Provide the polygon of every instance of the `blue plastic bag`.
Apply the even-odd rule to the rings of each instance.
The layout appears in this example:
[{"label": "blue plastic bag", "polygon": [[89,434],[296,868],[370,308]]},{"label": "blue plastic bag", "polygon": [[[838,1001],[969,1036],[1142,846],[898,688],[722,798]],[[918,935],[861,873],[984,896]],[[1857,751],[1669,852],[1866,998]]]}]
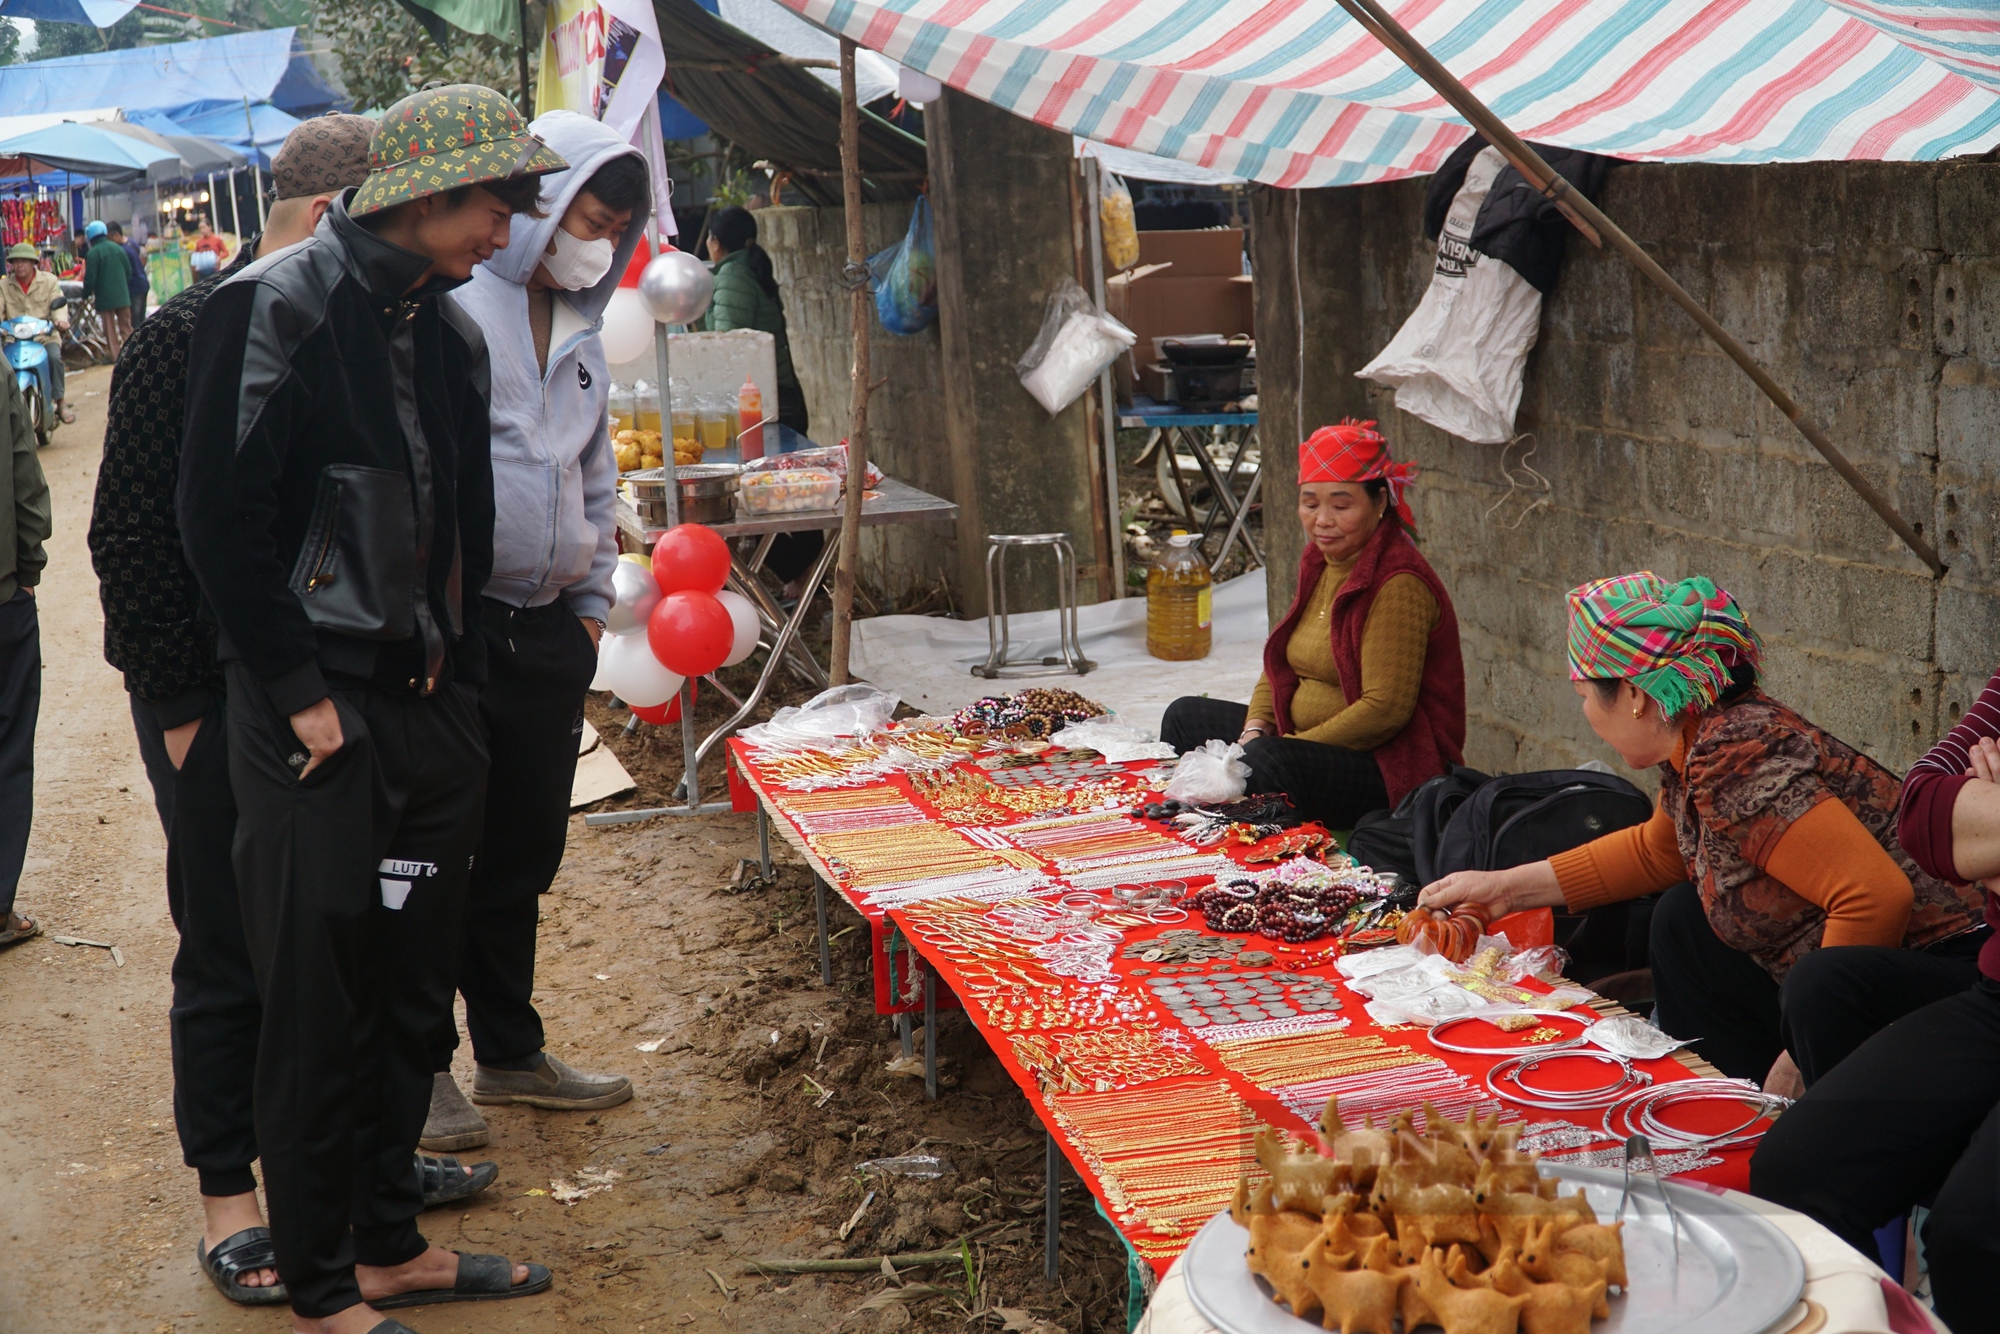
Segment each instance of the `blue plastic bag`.
[{"label": "blue plastic bag", "polygon": [[870,280],[879,320],[886,331],[900,335],[914,335],[927,327],[937,318],[935,261],[931,218],[927,196],[919,195],[906,233],[900,242],[869,258]]}]

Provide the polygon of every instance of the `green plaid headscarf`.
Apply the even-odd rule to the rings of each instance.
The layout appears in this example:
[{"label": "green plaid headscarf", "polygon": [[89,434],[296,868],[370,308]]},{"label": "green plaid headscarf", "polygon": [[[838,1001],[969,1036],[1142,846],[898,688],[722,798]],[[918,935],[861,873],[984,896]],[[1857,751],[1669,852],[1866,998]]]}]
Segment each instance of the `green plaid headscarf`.
[{"label": "green plaid headscarf", "polygon": [[1762,643],[1734,599],[1707,577],[1694,576],[1670,585],[1648,570],[1599,580],[1569,592],[1568,656],[1571,680],[1626,678],[1659,703],[1668,719],[1712,705],[1731,684],[1730,668],[1738,663],[1760,664]]}]

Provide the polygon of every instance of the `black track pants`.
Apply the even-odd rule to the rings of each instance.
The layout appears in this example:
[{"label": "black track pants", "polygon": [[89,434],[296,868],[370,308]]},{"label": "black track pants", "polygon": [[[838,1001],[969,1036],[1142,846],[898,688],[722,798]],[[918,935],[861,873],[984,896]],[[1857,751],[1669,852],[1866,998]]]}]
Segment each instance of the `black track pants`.
[{"label": "black track pants", "polygon": [[[459,976],[475,1058],[489,1066],[531,1058],[544,1049],[543,1025],[532,1001],[540,895],[548,891],[563,858],[586,690],[596,668],[596,653],[579,618],[560,600],[540,608],[519,609],[488,599],[482,616],[490,675],[479,696],[479,711],[491,757],[482,840],[468,889],[464,953]],[[447,1023],[436,1069],[447,1069],[457,1042],[456,1027]]]},{"label": "black track pants", "polygon": [[32,824],[34,781],[34,747],[40,701],[42,665],[37,606],[31,593],[22,588],[8,601],[0,604],[0,913],[12,912]]},{"label": "black track pants", "polygon": [[1812,1216],[1866,1255],[1874,1255],[1873,1232],[1926,1200],[1934,1201],[1922,1236],[1938,1314],[1956,1334],[1989,1334],[2000,1329],[2000,1109],[2000,985],[1986,980],[1901,1018],[1862,1044],[1779,1118],[1757,1148],[1750,1167],[1753,1193]]},{"label": "black track pants", "polygon": [[219,697],[202,720],[181,769],[173,769],[153,711],[134,698],[131,708],[141,751],[166,833],[168,904],[180,938],[172,968],[173,994],[170,1016],[176,1126],[186,1164],[197,1171],[203,1196],[231,1196],[256,1189],[251,1165],[258,1156],[253,1114],[253,1086],[262,1008],[246,941],[231,855],[237,815],[230,783],[226,707]]},{"label": "black track pants", "polygon": [[[1249,793],[1280,792],[1288,795],[1302,815],[1336,830],[1351,830],[1361,815],[1390,806],[1385,784],[1372,754],[1291,737],[1260,737],[1245,746],[1244,760],[1252,770],[1246,788]],[[1163,714],[1160,738],[1183,754],[1214,738],[1233,743],[1244,729],[1248,705],[1197,697],[1176,699]]]},{"label": "black track pants", "polygon": [[255,1120],[278,1268],[300,1316],[325,1317],[361,1301],[352,1266],[402,1264],[426,1248],[415,1221],[423,1202],[413,1154],[427,1116],[432,1078],[429,1046],[439,1025],[450,1020],[469,861],[477,844],[487,765],[472,689],[448,685],[430,698],[362,688],[334,690],[345,744],[304,782],[286,761],[304,748],[247,669],[228,665],[230,771],[239,813],[234,856],[247,936],[264,1006],[257,1062]]}]

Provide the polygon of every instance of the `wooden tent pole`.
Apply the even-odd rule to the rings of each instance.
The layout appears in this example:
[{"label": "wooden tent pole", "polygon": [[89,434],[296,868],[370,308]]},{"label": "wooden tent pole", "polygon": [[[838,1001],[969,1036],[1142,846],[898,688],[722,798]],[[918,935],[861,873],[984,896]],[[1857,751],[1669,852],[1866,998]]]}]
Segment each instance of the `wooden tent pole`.
[{"label": "wooden tent pole", "polygon": [[847,476],[833,587],[833,616],[830,681],[835,686],[848,684],[852,613],[858,569],[862,502],[866,481],[868,446],[868,402],[870,383],[870,297],[866,281],[862,188],[859,154],[860,122],[856,75],[856,43],[843,37],[840,49],[841,95],[840,142],[848,260],[843,275],[851,291],[851,328],[852,350]]},{"label": "wooden tent pole", "polygon": [[1947,569],[1936,552],[1857,469],[1745,347],[1643,249],[1594,204],[1576,191],[1387,13],[1376,0],[1338,0],[1342,7],[1451,105],[1596,245],[1607,241],[1683,309],[1789,419],[1793,425],[1896,534],[1940,579]]}]

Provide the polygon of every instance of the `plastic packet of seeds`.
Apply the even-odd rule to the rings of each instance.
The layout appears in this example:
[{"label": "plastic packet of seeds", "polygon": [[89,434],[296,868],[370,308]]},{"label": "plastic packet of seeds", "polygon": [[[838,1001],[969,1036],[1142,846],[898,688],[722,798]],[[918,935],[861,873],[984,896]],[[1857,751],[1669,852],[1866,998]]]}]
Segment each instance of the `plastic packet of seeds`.
[{"label": "plastic packet of seeds", "polygon": [[939,1155],[913,1154],[867,1160],[857,1165],[857,1172],[909,1177],[928,1180],[952,1174],[956,1171],[947,1159]]}]

